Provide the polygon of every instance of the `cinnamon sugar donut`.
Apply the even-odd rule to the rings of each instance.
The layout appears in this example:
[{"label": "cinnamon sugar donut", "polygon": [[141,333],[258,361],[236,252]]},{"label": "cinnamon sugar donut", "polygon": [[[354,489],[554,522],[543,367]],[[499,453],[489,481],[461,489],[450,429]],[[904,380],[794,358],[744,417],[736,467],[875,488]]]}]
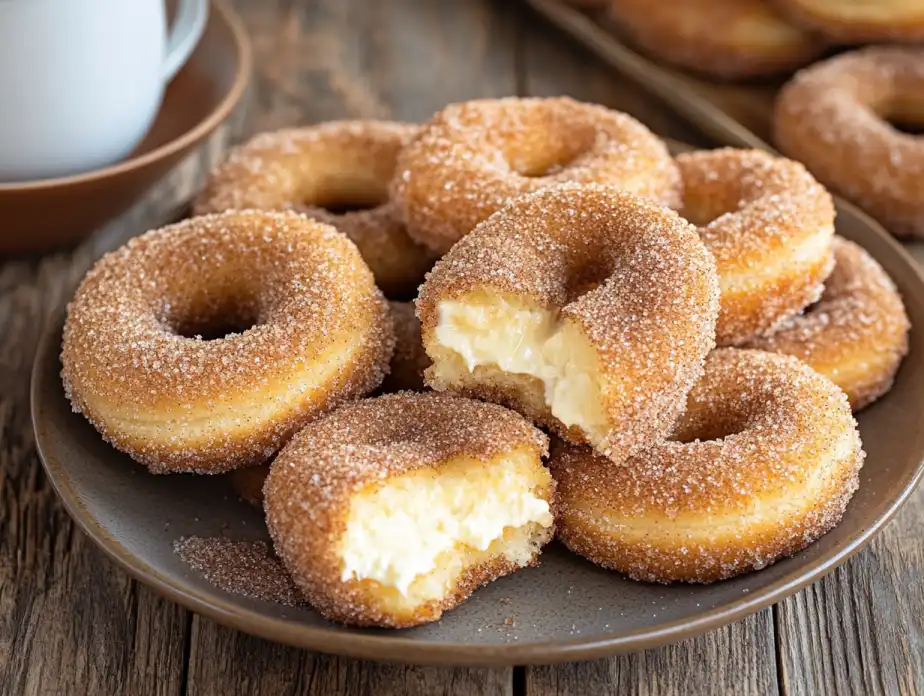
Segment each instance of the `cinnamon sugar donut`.
[{"label": "cinnamon sugar donut", "polygon": [[634,43],[657,59],[719,79],[732,80],[789,71],[809,63],[825,50],[824,42],[814,33],[788,21],[766,0],[687,0],[683,2],[653,3],[648,0],[609,0],[610,14],[625,30]]},{"label": "cinnamon sugar donut", "polygon": [[541,459],[547,452],[547,437],[520,416],[496,405],[441,394],[407,392],[351,403],[306,427],[292,439],[274,462],[264,490],[268,526],[278,554],[311,604],[329,620],[364,626],[407,627],[433,621],[465,600],[477,587],[535,562],[540,550],[554,535],[554,484]]},{"label": "cinnamon sugar donut", "polygon": [[823,184],[859,205],[898,236],[924,237],[924,199],[921,195],[921,182],[924,178],[924,138],[899,131],[887,121],[924,124],[924,48],[898,47],[874,47],[837,56],[798,73],[780,92],[775,109],[774,126],[777,145],[786,154],[802,161]]},{"label": "cinnamon sugar donut", "polygon": [[827,377],[844,390],[854,410],[858,410],[878,399],[890,389],[899,366],[908,350],[909,321],[901,298],[894,284],[879,264],[862,247],[835,236],[834,251],[836,266],[826,283],[823,297],[805,313],[790,320],[771,336],[754,341],[750,347],[792,355],[799,358]]},{"label": "cinnamon sugar donut", "polygon": [[517,196],[564,182],[597,183],[611,185],[673,206],[679,202],[679,175],[664,143],[639,122],[625,114],[565,97],[549,98],[511,98],[471,101],[447,106],[426,124],[421,135],[400,154],[391,193],[413,238],[442,254],[476,225]]},{"label": "cinnamon sugar donut", "polygon": [[502,403],[547,426],[574,443],[587,443],[617,461],[664,436],[683,407],[684,396],[701,374],[703,358],[714,345],[714,329],[718,308],[718,285],[713,259],[692,227],[675,213],[634,195],[599,186],[564,185],[520,197],[476,227],[437,264],[422,287],[417,302],[424,346],[433,363],[426,373],[427,383],[436,390],[450,390]]},{"label": "cinnamon sugar donut", "polygon": [[872,1],[842,0],[773,0],[780,10],[801,25],[814,28],[837,43],[869,43],[885,41],[916,41],[924,39],[924,5],[918,0],[876,0]]},{"label": "cinnamon sugar donut", "polygon": [[195,214],[247,208],[267,210],[294,209],[335,227],[355,243],[386,296],[401,299],[411,298],[436,258],[409,238],[388,197],[388,187],[399,151],[418,133],[419,126],[394,122],[370,121],[334,121],[308,127],[262,133],[232,151],[228,159],[212,173],[194,205]]},{"label": "cinnamon sugar donut", "polygon": [[836,526],[856,488],[864,456],[857,427],[844,394],[835,385],[795,358],[751,350],[719,349],[707,358],[705,375],[689,395],[687,410],[671,438],[630,458],[624,467],[616,467],[586,448],[557,447],[549,463],[559,491],[559,538],[572,550],[598,564],[644,581],[708,583],[764,567],[805,547]]},{"label": "cinnamon sugar donut", "polygon": [[108,441],[156,473],[177,472],[217,473],[266,461],[305,422],[342,401],[368,393],[382,382],[395,341],[388,307],[354,245],[332,228],[293,212],[230,211],[186,220],[134,239],[98,261],[83,280],[67,310],[62,353],[64,387],[75,410],[83,413]]},{"label": "cinnamon sugar donut", "polygon": [[680,154],[676,159],[684,181],[683,215],[699,227],[700,236],[715,258],[721,292],[716,338],[718,345],[736,345],[770,332],[783,321],[797,314],[821,295],[823,283],[833,267],[832,245],[835,213],[832,198],[799,163],[755,150],[725,148]]}]

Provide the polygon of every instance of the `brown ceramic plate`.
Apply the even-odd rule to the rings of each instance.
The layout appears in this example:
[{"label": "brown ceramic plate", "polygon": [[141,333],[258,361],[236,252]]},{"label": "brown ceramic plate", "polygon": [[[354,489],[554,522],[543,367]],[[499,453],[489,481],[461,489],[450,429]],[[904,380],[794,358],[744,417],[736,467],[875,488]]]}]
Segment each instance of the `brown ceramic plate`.
[{"label": "brown ceramic plate", "polygon": [[330,624],[308,608],[291,608],[224,593],[188,567],[173,553],[173,541],[186,535],[223,536],[235,539],[267,538],[259,511],[236,497],[225,479],[180,475],[155,477],[105,444],[86,420],[72,412],[61,388],[59,354],[63,316],[58,314],[38,349],[32,380],[32,411],[37,445],[49,477],[73,518],[108,555],[140,581],[173,600],[222,623],[259,636],[320,651],[374,659],[453,665],[489,665],[538,663],[591,658],[675,641],[729,623],[783,598],[828,573],[863,547],[893,516],[921,478],[924,453],[924,406],[919,385],[924,383],[924,281],[906,252],[878,227],[847,211],[841,211],[837,232],[867,248],[892,275],[905,298],[912,322],[911,349],[891,393],[858,416],[868,458],[861,474],[861,486],[839,527],[802,552],[761,571],[709,586],[661,586],[634,582],[594,566],[554,544],[542,555],[542,564],[491,584],[438,623],[405,631],[357,630]]},{"label": "brown ceramic plate", "polygon": [[251,71],[251,49],[243,24],[224,2],[213,2],[205,33],[189,60],[168,85],[160,111],[154,124],[144,140],[128,158],[112,166],[78,175],[32,182],[0,184],[0,253],[39,251],[74,242],[126,210],[150,187],[211,133],[230,113],[244,92]]}]

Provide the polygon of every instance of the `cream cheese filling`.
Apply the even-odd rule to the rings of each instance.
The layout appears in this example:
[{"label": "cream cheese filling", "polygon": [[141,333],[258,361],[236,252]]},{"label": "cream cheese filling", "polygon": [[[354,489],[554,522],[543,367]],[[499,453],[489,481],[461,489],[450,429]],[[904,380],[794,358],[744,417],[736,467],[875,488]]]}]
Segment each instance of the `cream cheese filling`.
[{"label": "cream cheese filling", "polygon": [[390,479],[354,496],[340,550],[342,562],[341,577],[342,581],[370,579],[406,594],[415,579],[436,569],[437,558],[445,552],[466,547],[484,551],[508,529],[536,523],[547,529],[554,523],[548,502],[535,494],[537,465],[535,452],[515,452],[493,462],[462,459],[435,468],[420,470]]},{"label": "cream cheese filling", "polygon": [[489,296],[480,302],[445,300],[438,305],[439,321],[435,331],[436,342],[459,355],[470,373],[480,366],[492,367],[504,372],[530,376],[540,380],[543,386],[545,401],[554,417],[568,427],[578,426],[595,441],[601,441],[608,430],[600,390],[600,378],[597,353],[577,325],[559,319],[554,312],[520,306],[502,297]]}]

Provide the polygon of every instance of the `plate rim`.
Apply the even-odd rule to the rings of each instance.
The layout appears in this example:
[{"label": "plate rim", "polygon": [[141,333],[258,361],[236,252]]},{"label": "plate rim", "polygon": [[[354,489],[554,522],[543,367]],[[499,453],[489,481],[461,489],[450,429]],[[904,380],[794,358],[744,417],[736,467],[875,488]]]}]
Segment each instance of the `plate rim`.
[{"label": "plate rim", "polygon": [[[898,484],[898,491],[885,510],[832,554],[809,567],[799,566],[772,583],[739,599],[696,615],[617,635],[524,643],[451,643],[402,637],[399,633],[345,633],[335,628],[307,626],[247,609],[230,599],[223,600],[184,583],[175,583],[128,551],[106,528],[81,505],[76,491],[71,487],[64,464],[46,451],[39,411],[39,385],[46,361],[54,357],[60,370],[60,354],[54,347],[59,346],[69,294],[60,306],[50,314],[35,353],[30,376],[30,414],[38,457],[56,494],[77,526],[115,563],[141,584],[191,611],[245,633],[297,647],[354,658],[409,664],[467,667],[533,665],[592,659],[648,649],[688,639],[741,619],[782,600],[827,575],[858,553],[891,521],[924,479],[924,458]],[[920,287],[924,289],[924,270],[896,240],[867,216],[851,209],[877,240],[894,252]]]}]

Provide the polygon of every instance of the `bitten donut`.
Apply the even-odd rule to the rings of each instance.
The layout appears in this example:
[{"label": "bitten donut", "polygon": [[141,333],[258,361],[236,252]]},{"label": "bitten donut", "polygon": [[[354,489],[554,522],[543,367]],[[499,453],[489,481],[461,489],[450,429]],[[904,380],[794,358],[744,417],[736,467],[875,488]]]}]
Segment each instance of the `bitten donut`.
[{"label": "bitten donut", "polygon": [[835,213],[831,196],[799,163],[759,151],[725,148],[681,154],[676,158],[684,183],[683,216],[699,227],[700,236],[715,258],[721,292],[716,338],[718,346],[736,345],[770,332],[783,321],[797,314],[821,295],[824,281],[833,267],[832,243]]},{"label": "bitten donut", "polygon": [[[382,393],[391,393],[401,391],[420,391],[424,389],[424,371],[431,363],[422,345],[419,321],[416,316],[413,304],[405,302],[389,302],[396,340],[388,374],[378,390]],[[269,464],[235,470],[230,473],[231,485],[240,497],[255,506],[262,507],[264,482],[269,472]]]},{"label": "bitten donut", "polygon": [[571,442],[588,444],[617,461],[665,435],[682,408],[686,393],[701,374],[703,360],[713,345],[718,303],[718,285],[714,261],[691,225],[673,212],[634,195],[598,186],[567,185],[522,196],[481,224],[437,264],[422,287],[417,302],[424,346],[433,363],[426,373],[427,383],[436,390],[450,390],[504,404],[547,426]]},{"label": "bitten donut", "polygon": [[814,28],[837,43],[869,43],[887,41],[915,41],[924,39],[924,5],[916,0],[877,0],[871,1],[819,0],[774,0],[780,11],[802,25]]},{"label": "bitten donut", "polygon": [[391,193],[413,238],[442,254],[488,216],[519,195],[565,182],[608,184],[672,206],[679,204],[679,175],[664,143],[631,116],[602,107],[562,97],[548,98],[477,100],[451,105],[435,115],[422,132],[399,156]]},{"label": "bitten donut", "polygon": [[924,199],[921,195],[921,182],[924,178],[924,139],[897,130],[889,122],[924,124],[924,103],[919,96],[924,88],[924,49],[907,47],[873,47],[838,56],[813,66],[797,74],[781,91],[776,102],[774,128],[777,145],[785,154],[801,161],[827,187],[853,201],[884,224],[894,235],[924,238]]},{"label": "bitten donut", "polygon": [[823,297],[805,313],[790,320],[771,336],[755,340],[750,347],[792,355],[799,358],[827,377],[844,390],[854,410],[861,409],[889,391],[899,366],[908,350],[909,321],[901,298],[893,282],[879,264],[858,245],[836,236],[834,245],[835,269],[826,282]]},{"label": "bitten donut", "polygon": [[395,339],[388,307],[354,244],[334,229],[292,212],[233,211],[193,218],[140,236],[99,260],[83,280],[67,310],[62,353],[64,387],[75,410],[83,413],[108,441],[156,473],[177,472],[217,473],[266,461],[300,426],[343,400],[364,395],[382,383]]},{"label": "bitten donut", "polygon": [[640,48],[657,59],[723,80],[730,80],[767,75],[796,69],[810,62],[825,50],[825,45],[818,35],[788,21],[766,0],[691,0],[669,3],[652,3],[648,0],[610,0],[610,14]]},{"label": "bitten donut", "polygon": [[410,239],[388,198],[388,186],[393,174],[398,153],[419,132],[416,125],[384,121],[333,121],[314,126],[260,134],[232,151],[228,159],[212,173],[194,205],[197,215],[230,209],[297,210],[337,228],[355,243],[386,296],[398,299],[410,299],[435,259],[430,252]]},{"label": "bitten donut", "polygon": [[274,462],[264,490],[268,526],[278,554],[312,605],[327,619],[362,626],[407,627],[433,621],[465,600],[478,587],[536,561],[540,548],[554,536],[554,483],[541,458],[547,453],[547,437],[520,416],[496,405],[441,394],[408,392],[351,403],[305,428],[292,439]]},{"label": "bitten donut", "polygon": [[690,393],[687,409],[670,441],[661,442],[630,459],[624,467],[615,467],[586,448],[563,447],[555,449],[549,463],[559,491],[559,537],[571,550],[604,567],[619,571],[637,580],[667,583],[677,581],[708,583],[764,567],[807,546],[838,524],[858,484],[858,474],[864,459],[859,435],[846,398],[839,388],[796,358],[757,351],[721,348],[708,356],[704,378]]}]

